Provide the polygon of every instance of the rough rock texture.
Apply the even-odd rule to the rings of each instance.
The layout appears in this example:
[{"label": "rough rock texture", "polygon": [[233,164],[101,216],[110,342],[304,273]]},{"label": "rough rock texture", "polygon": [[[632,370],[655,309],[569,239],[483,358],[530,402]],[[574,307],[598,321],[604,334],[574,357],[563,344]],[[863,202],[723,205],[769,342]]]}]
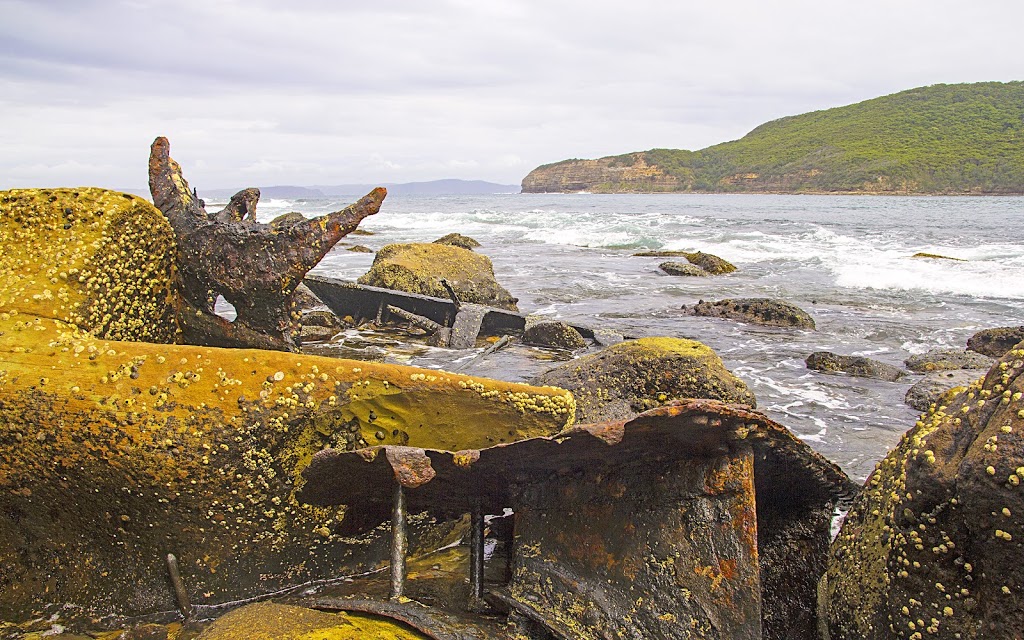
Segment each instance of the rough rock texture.
[{"label": "rough rock texture", "polygon": [[906,372],[899,368],[873,359],[859,356],[847,356],[825,351],[813,353],[806,358],[806,366],[810,369],[832,373],[841,373],[857,377],[874,378],[889,381],[895,381],[906,375]]},{"label": "rough rock texture", "polygon": [[982,372],[977,370],[959,369],[955,370],[936,371],[926,375],[909,389],[905,396],[905,403],[919,411],[927,411],[933,403],[939,402],[942,397],[952,389],[967,386],[982,376]]},{"label": "rough rock texture", "polygon": [[1024,340],[1024,326],[1017,327],[1004,327],[987,329],[977,332],[968,341],[966,349],[996,358],[1000,358],[1018,343]]},{"label": "rough rock texture", "polygon": [[705,277],[711,275],[702,268],[694,264],[668,261],[660,264],[658,268],[670,275],[677,276],[688,276]]},{"label": "rough rock texture", "polygon": [[374,253],[373,249],[362,245],[354,245],[346,248],[346,250],[350,252],[359,253]]},{"label": "rough rock texture", "polygon": [[726,369],[715,352],[701,342],[672,338],[644,338],[616,344],[597,353],[579,358],[547,371],[536,379],[537,384],[554,386],[570,390],[576,399],[576,418],[578,422],[597,422],[626,419],[652,408],[683,398],[707,398],[756,406],[756,400],[745,384]]},{"label": "rough rock texture", "polygon": [[577,330],[566,323],[555,321],[542,321],[529,325],[524,331],[522,340],[525,344],[569,350],[581,349],[587,346],[587,342]]},{"label": "rough rock texture", "polygon": [[576,160],[541,166],[530,172],[522,182],[522,193],[547,193],[589,191],[598,192],[646,192],[675,191],[685,189],[678,178],[667,174],[658,167],[648,164],[643,154],[634,154],[628,158],[605,158],[594,160]]},{"label": "rough rock texture", "polygon": [[735,266],[727,261],[717,256],[699,251],[685,254],[688,261],[692,264],[699,266],[710,274],[717,275],[733,272],[737,270]]},{"label": "rough rock texture", "polygon": [[914,355],[905,360],[906,367],[914,372],[923,373],[938,371],[965,369],[987,369],[994,364],[994,358],[970,351],[951,349],[944,350],[932,350],[923,354]]},{"label": "rough rock texture", "polygon": [[683,306],[683,310],[697,316],[717,317],[770,326],[787,327],[814,330],[815,326],[814,319],[805,312],[792,304],[779,300],[764,298],[741,298],[707,302],[701,301],[691,307]]},{"label": "rough rock texture", "polygon": [[432,242],[439,244],[445,244],[455,246],[470,250],[481,246],[480,243],[473,238],[456,233],[450,233]]},{"label": "rough rock texture", "polygon": [[[183,299],[192,308],[183,308],[180,315],[184,341],[192,344],[289,350],[294,348],[293,335],[298,329],[292,296],[304,276],[343,237],[355,229],[362,219],[377,212],[386,194],[386,189],[377,188],[345,209],[311,219],[298,214],[284,214],[269,224],[261,224],[254,220],[259,191],[253,188],[244,190],[232,197],[227,207],[217,213],[208,213],[189,187],[180,167],[169,155],[169,142],[160,136],[152,144],[149,162],[149,182],[154,204],[166,217],[175,233],[177,265]],[[214,314],[214,302],[220,294],[236,309],[237,318],[231,323]]]},{"label": "rough rock texture", "polygon": [[516,300],[496,281],[490,259],[466,249],[450,245],[430,243],[389,244],[378,251],[370,271],[356,280],[361,284],[445,298],[449,295],[441,283],[443,278],[452,286],[461,301],[517,311]]},{"label": "rough rock texture", "polygon": [[98,190],[0,192],[0,515],[0,619],[17,620],[67,605],[86,616],[135,614],[174,609],[163,560],[168,551],[178,556],[187,590],[198,605],[244,597],[380,561],[381,544],[358,544],[335,533],[345,511],[301,506],[294,498],[302,468],[324,446],[348,448],[386,442],[458,449],[553,433],[571,423],[575,405],[569,393],[412,368],[267,351],[157,344],[176,335],[169,228],[159,212],[139,198]]},{"label": "rough rock texture", "polygon": [[827,580],[822,586],[822,601],[832,640],[849,639],[913,638],[974,639],[1017,638],[1024,627],[1024,463],[1024,348],[1009,351],[985,378],[924,415],[877,467],[855,502],[831,550]]},{"label": "rough rock texture", "polygon": [[313,640],[426,640],[427,636],[411,629],[405,625],[387,619],[353,613],[329,613],[297,606],[263,602],[244,606],[225,615],[214,622],[199,635],[197,640],[279,640],[284,639]]}]

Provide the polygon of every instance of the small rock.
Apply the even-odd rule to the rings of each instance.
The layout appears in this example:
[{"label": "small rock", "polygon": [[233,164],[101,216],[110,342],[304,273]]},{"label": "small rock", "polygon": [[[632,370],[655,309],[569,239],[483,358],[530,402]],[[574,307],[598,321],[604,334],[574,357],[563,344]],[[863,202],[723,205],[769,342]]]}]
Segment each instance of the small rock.
[{"label": "small rock", "polygon": [[532,345],[570,350],[577,350],[587,346],[587,342],[577,330],[566,323],[555,321],[542,321],[527,327],[523,335],[523,343]]},{"label": "small rock", "polygon": [[302,314],[301,323],[302,326],[318,327],[341,328],[346,324],[332,312],[328,310],[313,310],[307,311]]},{"label": "small rock", "polygon": [[720,257],[698,251],[693,253],[686,254],[686,257],[689,262],[700,267],[710,274],[715,275],[728,273],[738,270],[735,266]]},{"label": "small rock", "polygon": [[925,353],[912,356],[904,361],[906,365],[911,371],[921,373],[962,369],[988,369],[994,364],[994,359],[975,352],[952,349],[932,350]]},{"label": "small rock", "polygon": [[977,370],[949,370],[930,373],[912,386],[905,395],[905,403],[919,411],[926,411],[946,393],[955,388],[966,386],[980,377],[981,372]]},{"label": "small rock", "polygon": [[300,311],[325,307],[322,301],[304,284],[300,283],[293,294],[292,298],[296,311]]},{"label": "small rock", "polygon": [[789,327],[814,330],[816,326],[812,317],[795,305],[779,300],[764,298],[741,298],[707,302],[702,300],[692,307],[685,306],[681,308],[696,316],[719,317],[770,326]]},{"label": "small rock", "polygon": [[1018,343],[1024,340],[1024,326],[1017,327],[1004,327],[987,329],[977,332],[968,341],[966,349],[996,358],[1000,358]]},{"label": "small rock", "polygon": [[470,250],[482,246],[479,242],[472,238],[456,233],[450,233],[432,242],[438,244],[445,244],[459,247]]},{"label": "small rock", "polygon": [[939,259],[957,261],[965,261],[967,260],[942,255],[923,252],[918,252],[911,256],[913,258]]},{"label": "small rock", "polygon": [[606,347],[623,342],[625,338],[622,334],[606,329],[596,329],[593,331],[594,335],[594,340],[596,344]]},{"label": "small rock", "polygon": [[843,373],[857,377],[874,378],[893,382],[907,374],[904,370],[866,357],[840,355],[825,351],[811,353],[806,360],[807,367],[814,370],[832,373]]},{"label": "small rock", "polygon": [[350,252],[361,253],[374,253],[373,249],[362,245],[354,245],[345,249]]},{"label": "small rock", "polygon": [[696,265],[688,263],[667,261],[660,264],[658,268],[670,275],[677,276],[688,276],[705,277],[710,275],[707,271]]},{"label": "small rock", "polygon": [[302,327],[299,334],[299,339],[300,343],[304,344],[312,342],[321,342],[329,340],[338,333],[338,329],[331,327],[325,327],[311,325]]}]

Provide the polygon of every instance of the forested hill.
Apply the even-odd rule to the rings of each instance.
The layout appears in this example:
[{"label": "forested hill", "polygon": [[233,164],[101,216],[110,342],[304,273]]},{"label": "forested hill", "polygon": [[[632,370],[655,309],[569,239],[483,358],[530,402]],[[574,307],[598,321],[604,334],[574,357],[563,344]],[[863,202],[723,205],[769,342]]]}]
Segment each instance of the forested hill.
[{"label": "forested hill", "polygon": [[1024,194],[1024,82],[991,82],[918,88],[846,106],[788,117],[763,124],[742,138],[696,151],[657,149],[592,160],[568,160],[536,168],[522,181],[523,192],[673,192],[976,194]]}]

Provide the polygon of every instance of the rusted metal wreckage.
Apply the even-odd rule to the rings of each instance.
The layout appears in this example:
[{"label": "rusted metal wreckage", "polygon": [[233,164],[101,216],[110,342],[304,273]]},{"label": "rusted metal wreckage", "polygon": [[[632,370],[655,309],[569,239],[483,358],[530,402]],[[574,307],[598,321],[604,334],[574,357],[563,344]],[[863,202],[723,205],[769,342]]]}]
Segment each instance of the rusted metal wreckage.
[{"label": "rusted metal wreckage", "polygon": [[[317,453],[305,471],[299,499],[315,505],[349,505],[344,524],[355,534],[391,520],[392,549],[390,602],[360,598],[311,598],[306,605],[327,609],[365,611],[398,619],[435,639],[495,637],[564,638],[784,638],[795,630],[815,631],[815,583],[823,570],[836,496],[857,489],[843,472],[795,438],[786,428],[745,407],[706,400],[692,400],[654,409],[628,421],[575,426],[553,437],[535,438],[478,450],[444,451],[384,445],[350,452],[329,449]],[[469,597],[461,611],[427,606],[405,598],[406,514],[422,512],[444,519],[471,513]],[[505,566],[491,569],[485,585],[485,514],[499,515],[511,508],[514,525],[496,534],[506,548]],[[495,636],[494,616],[505,624]]]}]

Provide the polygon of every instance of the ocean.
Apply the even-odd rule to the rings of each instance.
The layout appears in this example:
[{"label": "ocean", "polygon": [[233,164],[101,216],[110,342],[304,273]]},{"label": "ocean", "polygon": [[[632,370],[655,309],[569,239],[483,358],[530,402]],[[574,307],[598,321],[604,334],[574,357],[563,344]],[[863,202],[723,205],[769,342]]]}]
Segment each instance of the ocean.
[{"label": "ocean", "polygon": [[[741,195],[691,195],[506,194],[482,196],[388,196],[380,212],[359,225],[373,236],[348,236],[311,272],[351,280],[368,271],[374,255],[346,250],[353,243],[376,249],[393,242],[428,242],[453,231],[470,236],[483,244],[477,251],[492,258],[498,282],[518,298],[521,311],[636,336],[669,336],[696,339],[711,346],[756,395],[759,409],[791,430],[860,481],[916,421],[918,413],[903,402],[905,392],[920,376],[908,376],[896,383],[819,373],[805,368],[805,356],[820,350],[867,356],[898,366],[909,356],[935,348],[964,348],[969,336],[983,328],[1024,324],[1024,198]],[[801,307],[816,320],[817,331],[784,330],[685,315],[679,307],[706,300],[738,297],[777,297]],[[401,343],[392,335],[364,335],[352,330],[344,336],[345,354],[386,350],[388,361],[430,368],[455,368],[476,355]],[[465,373],[524,382],[569,355],[517,345],[472,363]],[[706,278],[673,277],[657,269],[666,258],[634,257],[635,251],[654,250],[704,250],[736,264],[736,273]],[[265,222],[290,210],[311,216],[343,208],[357,196],[310,200],[270,200],[259,203],[258,219]],[[919,251],[963,259],[963,261],[911,258]]]}]

